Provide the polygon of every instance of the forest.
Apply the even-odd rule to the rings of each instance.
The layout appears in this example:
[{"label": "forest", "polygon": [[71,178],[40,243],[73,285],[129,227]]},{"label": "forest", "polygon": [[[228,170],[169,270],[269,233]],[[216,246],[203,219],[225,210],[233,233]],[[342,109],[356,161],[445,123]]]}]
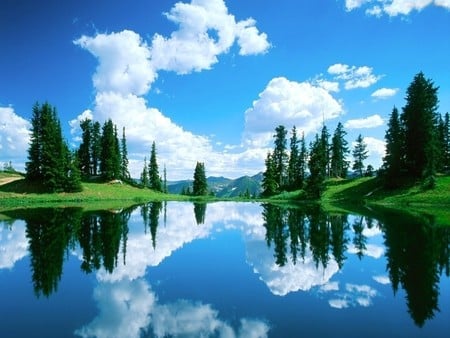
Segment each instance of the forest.
[{"label": "forest", "polygon": [[[448,112],[443,116],[437,112],[438,107],[437,86],[420,71],[415,77],[407,89],[406,103],[401,112],[394,106],[390,115],[385,135],[386,151],[382,167],[378,169],[377,173],[386,189],[397,188],[419,183],[425,188],[434,188],[436,175],[440,173],[448,173],[450,168],[450,125]],[[289,150],[287,146],[287,129],[282,125],[276,127],[274,135],[274,150],[267,154],[263,176],[263,196],[272,196],[286,191],[305,190],[307,198],[318,199],[325,189],[325,181],[330,178],[347,178],[350,167],[354,174],[371,176],[376,172],[371,165],[365,166],[364,162],[368,156],[367,146],[361,134],[357,137],[353,149],[349,148],[343,124],[339,122],[331,138],[327,127],[323,125],[322,130],[307,147],[305,141],[304,134],[299,140],[296,127],[292,127]],[[353,161],[348,160],[351,152]]]}]

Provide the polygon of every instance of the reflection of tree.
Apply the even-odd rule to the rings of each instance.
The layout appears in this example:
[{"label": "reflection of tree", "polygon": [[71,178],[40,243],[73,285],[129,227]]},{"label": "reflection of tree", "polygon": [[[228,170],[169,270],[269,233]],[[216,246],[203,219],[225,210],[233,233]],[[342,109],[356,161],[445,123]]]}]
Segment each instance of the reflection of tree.
[{"label": "reflection of tree", "polygon": [[364,255],[364,253],[366,249],[367,237],[363,234],[364,226],[364,216],[358,216],[360,217],[355,217],[355,220],[352,226],[354,231],[354,234],[353,243],[357,251],[357,255],[360,260]]},{"label": "reflection of tree", "polygon": [[448,274],[448,268],[450,260],[449,252],[450,236],[450,228],[434,227],[432,219],[391,212],[386,212],[383,227],[385,239],[387,262],[387,266],[395,294],[400,284],[406,292],[406,299],[409,313],[416,324],[421,327],[429,319],[433,318],[436,311],[439,311],[438,305],[440,273],[444,271]]},{"label": "reflection of tree", "polygon": [[307,247],[311,250],[314,261],[317,267],[321,264],[326,267],[330,258],[330,248],[332,249],[332,253],[341,268],[345,259],[345,252],[347,247],[348,239],[345,234],[348,227],[347,215],[335,215],[331,216],[327,214],[317,205],[294,208],[294,207],[285,208],[269,204],[263,204],[263,213],[264,225],[266,229],[266,240],[269,247],[273,244],[274,246],[276,264],[282,266],[286,264],[288,260],[287,252],[288,246],[287,244],[290,237],[290,251],[292,263],[296,264],[299,257],[304,261]]},{"label": "reflection of tree", "polygon": [[74,225],[78,223],[81,213],[80,209],[73,208],[71,209],[34,209],[28,210],[22,215],[26,223],[26,234],[29,241],[29,248],[31,259],[31,265],[34,290],[37,296],[43,295],[47,297],[55,291],[61,278],[63,269],[64,255],[71,238]]},{"label": "reflection of tree", "polygon": [[152,202],[150,204],[149,219],[149,223],[150,231],[152,239],[152,245],[155,250],[156,247],[156,237],[157,229],[159,222],[159,215],[162,209],[162,202]]},{"label": "reflection of tree", "polygon": [[205,220],[206,209],[207,205],[206,203],[202,203],[194,202],[194,213],[197,225],[204,224]]}]

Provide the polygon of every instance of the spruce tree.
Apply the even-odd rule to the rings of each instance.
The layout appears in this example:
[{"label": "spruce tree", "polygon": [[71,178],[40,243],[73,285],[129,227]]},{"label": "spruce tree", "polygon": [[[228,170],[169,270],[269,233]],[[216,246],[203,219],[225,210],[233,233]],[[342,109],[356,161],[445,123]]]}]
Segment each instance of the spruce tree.
[{"label": "spruce tree", "polygon": [[353,155],[354,159],[354,161],[352,169],[358,172],[359,176],[362,177],[364,168],[365,168],[364,161],[368,156],[368,152],[366,149],[367,147],[361,134],[359,134],[356,140],[356,143],[354,147],[352,155]]},{"label": "spruce tree", "polygon": [[293,190],[300,189],[299,184],[300,179],[299,164],[299,146],[298,148],[299,141],[298,141],[296,128],[294,125],[292,129],[292,134],[290,140],[290,152],[288,164],[288,189]]},{"label": "spruce tree", "polygon": [[120,178],[120,153],[119,149],[116,129],[111,119],[110,119],[104,123],[102,131],[101,140],[100,168],[100,172],[103,178],[107,181]]},{"label": "spruce tree", "polygon": [[92,155],[91,151],[92,147],[92,122],[90,119],[86,119],[80,122],[80,127],[82,131],[82,140],[79,147],[78,153],[78,157],[80,169],[82,174],[87,177],[92,174],[91,168],[92,162]]},{"label": "spruce tree", "polygon": [[347,141],[345,139],[346,133],[342,125],[339,121],[332,138],[331,145],[331,152],[330,175],[331,177],[340,178],[345,178],[347,175],[348,163],[346,160],[346,156],[349,152],[348,145]]},{"label": "spruce tree", "polygon": [[100,123],[97,121],[93,123],[92,127],[92,131],[91,150],[90,150],[92,158],[92,175],[97,176],[99,172],[100,159],[101,155],[101,127]]},{"label": "spruce tree", "polygon": [[275,130],[274,139],[274,150],[272,155],[272,159],[274,163],[276,171],[276,180],[280,191],[285,188],[287,181],[287,165],[288,161],[287,146],[287,139],[286,141],[287,131],[283,125],[279,125]]},{"label": "spruce tree", "polygon": [[68,163],[67,178],[65,185],[65,191],[70,192],[78,192],[82,191],[81,177],[80,168],[79,170],[78,156],[74,153],[72,153],[68,152],[69,156],[68,160],[70,161]]},{"label": "spruce tree", "polygon": [[401,185],[402,177],[402,172],[404,168],[404,135],[403,130],[399,116],[398,109],[394,107],[390,116],[385,136],[386,148],[386,154],[383,159],[384,179],[384,185],[388,188],[394,188]]},{"label": "spruce tree", "polygon": [[308,164],[310,173],[307,180],[306,190],[310,198],[316,199],[320,198],[321,195],[324,190],[325,186],[324,184],[326,177],[327,157],[327,153],[324,140],[316,134],[315,140],[310,144],[309,160]]},{"label": "spruce tree", "polygon": [[205,172],[205,168],[204,163],[200,162],[197,162],[196,165],[194,172],[193,191],[192,191],[194,196],[200,196],[207,195],[208,191],[207,181]]},{"label": "spruce tree", "polygon": [[438,89],[431,80],[425,78],[424,74],[420,72],[414,78],[407,90],[406,104],[403,108],[403,112],[401,116],[401,120],[404,126],[405,138],[405,165],[407,174],[413,179],[423,180],[434,175],[436,170],[437,158],[437,139],[436,135],[437,115],[436,111],[438,106],[438,102],[437,93]]},{"label": "spruce tree", "polygon": [[30,146],[28,150],[28,160],[26,164],[26,178],[31,181],[38,180],[42,178],[41,173],[41,163],[42,143],[41,120],[41,110],[40,105],[36,102],[32,109],[32,113],[30,142]]},{"label": "spruce tree", "polygon": [[160,178],[157,160],[156,153],[156,147],[155,142],[152,143],[151,152],[149,166],[148,172],[149,174],[149,187],[154,190],[157,191],[162,191],[161,179]]},{"label": "spruce tree", "polygon": [[126,140],[125,129],[123,126],[123,130],[121,142],[121,174],[122,180],[127,181],[131,180],[130,179],[130,174],[128,168],[129,161],[128,160]]},{"label": "spruce tree", "polygon": [[142,186],[145,188],[149,186],[149,179],[147,163],[146,156],[144,159],[144,165],[142,173],[140,178]]},{"label": "spruce tree", "polygon": [[326,177],[330,177],[330,150],[329,139],[330,135],[327,128],[325,124],[324,124],[322,128],[320,140],[321,140],[323,150],[325,153],[325,173]]},{"label": "spruce tree", "polygon": [[270,152],[267,155],[265,162],[265,166],[266,168],[263,174],[262,185],[262,195],[266,197],[272,196],[278,192],[278,188],[276,171],[275,164],[273,160],[273,158]]},{"label": "spruce tree", "polygon": [[306,175],[307,167],[308,154],[304,133],[302,133],[302,137],[300,141],[300,151],[298,161],[298,170],[299,174],[298,178],[299,180],[297,184],[298,185],[298,189],[303,189],[305,184]]}]

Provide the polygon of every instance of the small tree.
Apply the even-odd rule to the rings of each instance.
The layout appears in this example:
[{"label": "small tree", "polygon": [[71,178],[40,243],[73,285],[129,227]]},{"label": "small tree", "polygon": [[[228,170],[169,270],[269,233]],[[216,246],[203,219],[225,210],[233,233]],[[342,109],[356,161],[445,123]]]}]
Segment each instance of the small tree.
[{"label": "small tree", "polygon": [[207,195],[208,191],[207,192],[208,189],[205,171],[204,163],[198,162],[197,162],[194,173],[193,190],[192,192],[194,196],[200,196]]},{"label": "small tree", "polygon": [[278,187],[276,175],[276,170],[274,162],[271,154],[270,151],[267,155],[265,163],[266,167],[266,169],[264,173],[263,172],[262,189],[262,195],[267,197],[276,194],[278,190]]},{"label": "small tree", "polygon": [[141,183],[144,188],[148,187],[149,183],[149,179],[147,163],[146,156],[144,159],[144,165],[143,170],[140,177]]},{"label": "small tree", "polygon": [[346,142],[345,137],[346,133],[343,128],[343,125],[339,122],[335,131],[332,138],[331,145],[331,155],[330,176],[334,177],[338,177],[345,178],[347,175],[348,163],[346,160],[346,156],[349,152],[347,141]]},{"label": "small tree", "polygon": [[353,150],[354,163],[352,169],[358,172],[359,176],[362,177],[363,175],[364,164],[364,160],[366,160],[368,156],[368,152],[366,149],[367,145],[365,143],[363,138],[361,134],[360,133],[356,140],[356,143]]},{"label": "small tree", "polygon": [[126,142],[125,127],[123,127],[123,130],[121,142],[121,176],[122,180],[127,181],[131,180],[130,179],[130,174],[128,168],[129,161],[128,160],[128,155]]},{"label": "small tree", "polygon": [[322,139],[316,134],[315,140],[311,145],[310,155],[308,164],[309,168],[310,174],[307,180],[307,184],[306,189],[310,197],[316,199],[320,197],[324,189],[324,182],[326,177],[327,159],[327,155],[326,146]]},{"label": "small tree", "polygon": [[162,191],[162,189],[161,178],[160,178],[158,166],[156,154],[156,146],[154,141],[152,144],[150,159],[148,172],[149,176],[149,187],[154,190],[157,191]]}]

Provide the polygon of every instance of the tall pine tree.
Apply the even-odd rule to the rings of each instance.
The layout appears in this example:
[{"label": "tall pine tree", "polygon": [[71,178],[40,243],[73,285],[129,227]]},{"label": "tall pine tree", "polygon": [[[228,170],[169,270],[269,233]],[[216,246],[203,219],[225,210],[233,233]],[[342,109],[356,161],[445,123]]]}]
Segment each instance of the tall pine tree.
[{"label": "tall pine tree", "polygon": [[363,175],[363,171],[365,167],[364,162],[365,158],[366,160],[368,156],[367,146],[361,134],[359,134],[356,140],[356,144],[355,145],[352,153],[354,160],[353,166],[352,169],[356,171],[359,175],[361,178]]},{"label": "tall pine tree", "polygon": [[103,178],[107,181],[120,178],[120,171],[121,163],[119,146],[119,142],[117,138],[117,130],[113,123],[111,119],[110,119],[104,123],[102,131],[101,139],[100,172]]},{"label": "tall pine tree", "polygon": [[123,130],[121,142],[121,174],[122,180],[127,181],[129,181],[131,176],[130,175],[128,168],[129,161],[128,160],[128,153],[127,148],[125,131],[125,127],[123,127]]},{"label": "tall pine tree", "polygon": [[193,195],[196,196],[200,196],[207,195],[208,191],[208,188],[206,176],[204,163],[200,162],[197,162],[196,165],[194,172],[193,191]]},{"label": "tall pine tree", "polygon": [[274,165],[276,169],[276,180],[280,191],[284,189],[287,183],[287,166],[288,162],[287,145],[287,139],[286,141],[287,131],[283,125],[279,125],[275,130],[274,139],[274,150],[272,156],[272,160],[274,161]]},{"label": "tall pine tree", "polygon": [[330,176],[337,178],[344,178],[347,176],[348,164],[346,157],[349,152],[348,145],[347,141],[345,139],[346,133],[342,124],[339,122],[336,128],[332,138],[331,145],[331,155],[330,172]]},{"label": "tall pine tree", "polygon": [[298,141],[296,128],[297,127],[293,126],[290,141],[290,152],[288,164],[288,189],[293,190],[300,189],[299,184],[300,179],[299,164],[299,141]]},{"label": "tall pine tree", "polygon": [[386,149],[386,154],[383,160],[384,179],[384,183],[387,188],[393,188],[398,187],[403,179],[402,175],[402,171],[404,171],[404,134],[399,115],[398,110],[395,106],[391,113],[388,124],[388,128],[385,135]]},{"label": "tall pine tree", "polygon": [[401,120],[404,126],[405,136],[405,165],[407,174],[414,180],[418,179],[421,180],[435,175],[437,160],[437,139],[436,135],[438,98],[437,93],[438,89],[430,79],[426,79],[423,73],[419,72],[414,78],[412,82],[407,89],[406,104],[403,108],[403,112],[401,116]]},{"label": "tall pine tree", "polygon": [[156,154],[156,146],[154,141],[152,145],[150,157],[149,168],[148,172],[149,176],[149,187],[154,190],[157,191],[162,191],[162,189],[161,178],[160,178],[158,166]]},{"label": "tall pine tree", "polygon": [[264,197],[268,197],[273,195],[277,193],[278,191],[278,187],[276,171],[275,162],[274,164],[273,158],[270,152],[269,152],[266,157],[265,164],[266,169],[263,173],[262,186],[262,194]]}]

